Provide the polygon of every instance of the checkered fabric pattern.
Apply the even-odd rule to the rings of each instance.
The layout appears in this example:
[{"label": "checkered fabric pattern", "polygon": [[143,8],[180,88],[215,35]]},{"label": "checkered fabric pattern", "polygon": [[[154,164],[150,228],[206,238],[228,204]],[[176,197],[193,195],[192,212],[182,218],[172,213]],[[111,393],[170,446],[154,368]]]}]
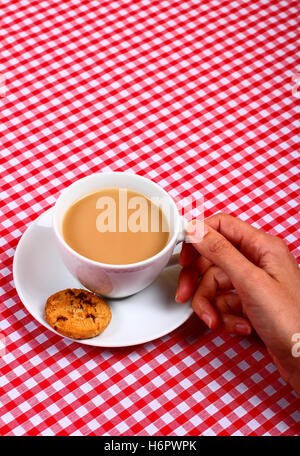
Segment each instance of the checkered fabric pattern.
[{"label": "checkered fabric pattern", "polygon": [[299,399],[281,378],[262,344],[252,337],[243,338],[206,330],[195,316],[173,333],[145,345],[119,349],[101,349],[80,345],[53,334],[35,321],[23,306],[14,288],[12,262],[17,243],[29,224],[54,203],[60,191],[78,178],[100,171],[123,171],[137,173],[155,181],[178,199],[193,195],[205,198],[205,217],[221,211],[233,214],[254,225],[285,239],[294,255],[299,259],[299,156],[296,145],[296,95],[291,77],[296,73],[296,49],[298,0],[2,0],[0,5],[1,25],[1,149],[0,153],[1,199],[0,342],[1,346],[0,369],[0,435],[300,435]]}]

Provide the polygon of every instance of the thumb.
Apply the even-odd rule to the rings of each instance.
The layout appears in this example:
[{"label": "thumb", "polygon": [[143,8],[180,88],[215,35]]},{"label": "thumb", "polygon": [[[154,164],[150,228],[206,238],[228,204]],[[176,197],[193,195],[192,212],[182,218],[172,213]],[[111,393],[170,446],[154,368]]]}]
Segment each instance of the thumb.
[{"label": "thumb", "polygon": [[226,273],[235,287],[241,289],[241,285],[245,285],[250,282],[252,283],[258,279],[262,271],[252,263],[238,250],[220,233],[201,221],[194,220],[187,225],[187,238],[193,245],[196,250],[207,259],[220,268]]}]

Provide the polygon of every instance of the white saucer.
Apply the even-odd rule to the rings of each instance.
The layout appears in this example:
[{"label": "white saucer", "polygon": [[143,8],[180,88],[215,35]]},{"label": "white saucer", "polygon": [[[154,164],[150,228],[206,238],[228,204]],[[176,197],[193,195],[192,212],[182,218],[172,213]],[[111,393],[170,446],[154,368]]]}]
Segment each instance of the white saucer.
[{"label": "white saucer", "polygon": [[[83,344],[101,347],[122,347],[145,343],[165,335],[177,328],[187,320],[193,312],[190,304],[177,304],[174,299],[180,267],[176,265],[167,268],[162,272],[156,281],[144,290],[130,297],[121,299],[106,299],[111,308],[112,316],[111,323],[103,333],[94,338],[76,341]],[[13,267],[14,282],[19,296],[25,306],[32,316],[48,329],[59,335],[46,321],[44,317],[44,308],[47,298],[58,290],[69,288],[83,288],[81,284],[71,275],[61,260],[52,231],[51,222],[52,209],[49,209],[30,225],[20,240],[15,253]]]}]

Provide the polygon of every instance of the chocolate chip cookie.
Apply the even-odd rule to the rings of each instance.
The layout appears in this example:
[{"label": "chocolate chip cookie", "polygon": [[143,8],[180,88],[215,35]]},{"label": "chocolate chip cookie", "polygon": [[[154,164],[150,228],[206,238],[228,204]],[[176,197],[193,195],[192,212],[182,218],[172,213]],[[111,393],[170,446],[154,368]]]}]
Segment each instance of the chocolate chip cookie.
[{"label": "chocolate chip cookie", "polygon": [[47,321],[56,331],[65,336],[76,339],[82,339],[91,338],[96,336],[103,332],[110,322],[111,318],[111,312],[107,303],[100,297],[88,291],[81,289],[66,289],[57,292],[48,298],[45,309],[45,317]]}]

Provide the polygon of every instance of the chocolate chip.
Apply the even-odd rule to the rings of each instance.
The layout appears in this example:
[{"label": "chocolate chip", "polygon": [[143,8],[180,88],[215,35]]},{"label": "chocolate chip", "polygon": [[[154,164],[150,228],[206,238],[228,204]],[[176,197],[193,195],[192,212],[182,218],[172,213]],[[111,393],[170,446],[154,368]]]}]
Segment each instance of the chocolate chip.
[{"label": "chocolate chip", "polygon": [[88,318],[92,318],[93,320],[94,322],[95,320],[95,316],[93,314],[89,314],[85,317]]},{"label": "chocolate chip", "polygon": [[78,298],[83,300],[87,297],[85,293],[81,292],[77,295],[77,299]]},{"label": "chocolate chip", "polygon": [[67,289],[67,293],[73,296],[76,294],[71,290],[73,289]]},{"label": "chocolate chip", "polygon": [[65,321],[69,319],[68,318],[63,316],[58,316],[56,321],[63,320],[61,321]]}]

